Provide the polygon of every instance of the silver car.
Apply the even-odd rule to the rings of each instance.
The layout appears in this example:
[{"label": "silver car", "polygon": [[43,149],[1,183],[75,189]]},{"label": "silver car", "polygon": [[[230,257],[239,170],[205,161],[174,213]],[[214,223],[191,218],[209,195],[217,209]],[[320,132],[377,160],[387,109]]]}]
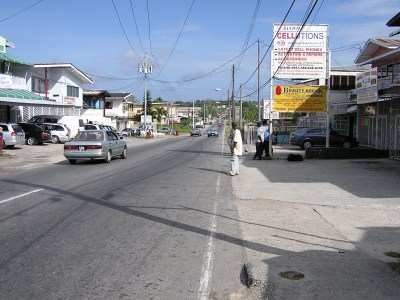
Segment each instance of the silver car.
[{"label": "silver car", "polygon": [[18,124],[14,123],[0,123],[0,126],[3,130],[3,139],[2,141],[3,145],[2,145],[4,150],[7,147],[12,148],[16,145],[25,143],[25,134],[23,130]]},{"label": "silver car", "polygon": [[111,162],[112,157],[119,157],[123,159],[127,159],[127,146],[125,141],[117,136],[113,131],[107,130],[82,130],[76,135],[72,141],[64,144],[64,156],[69,160],[70,164],[75,164],[77,160],[96,160],[98,159],[103,160],[107,163]]}]

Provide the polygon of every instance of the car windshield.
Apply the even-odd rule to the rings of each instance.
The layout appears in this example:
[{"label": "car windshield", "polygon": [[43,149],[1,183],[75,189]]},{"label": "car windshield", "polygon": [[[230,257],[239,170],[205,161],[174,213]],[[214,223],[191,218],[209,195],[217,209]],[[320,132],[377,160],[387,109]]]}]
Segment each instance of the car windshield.
[{"label": "car windshield", "polygon": [[81,131],[77,133],[78,134],[74,137],[74,141],[100,141],[104,140],[104,135],[102,131]]}]

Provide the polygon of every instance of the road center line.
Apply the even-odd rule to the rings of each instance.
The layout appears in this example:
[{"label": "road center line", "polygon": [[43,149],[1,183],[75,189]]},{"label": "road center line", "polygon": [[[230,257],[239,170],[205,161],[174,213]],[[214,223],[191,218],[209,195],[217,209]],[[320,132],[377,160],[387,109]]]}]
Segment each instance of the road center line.
[{"label": "road center line", "polygon": [[[213,263],[214,254],[215,248],[214,238],[217,226],[216,218],[217,206],[217,201],[215,201],[213,210],[213,214],[211,220],[211,225],[209,231],[210,232],[208,240],[208,244],[207,249],[204,255],[203,264],[200,281],[200,284],[197,297],[198,300],[207,300],[209,295],[211,278],[212,277]],[[216,191],[218,192],[220,183],[220,175],[218,175]]]},{"label": "road center line", "polygon": [[3,203],[17,199],[31,194],[34,193],[44,190],[42,189],[36,189],[38,190],[34,190],[30,192],[29,192],[13,197],[0,201],[0,204]]}]

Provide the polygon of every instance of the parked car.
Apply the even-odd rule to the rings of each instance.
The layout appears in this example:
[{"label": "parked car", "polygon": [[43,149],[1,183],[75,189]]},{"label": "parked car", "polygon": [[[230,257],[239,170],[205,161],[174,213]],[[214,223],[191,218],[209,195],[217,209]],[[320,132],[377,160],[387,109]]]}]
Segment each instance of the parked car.
[{"label": "parked car", "polygon": [[76,164],[77,160],[95,160],[99,159],[103,160],[107,163],[110,163],[112,158],[118,156],[123,159],[127,159],[127,147],[126,142],[112,131],[108,130],[82,130],[75,136],[73,140],[64,144],[64,156],[69,160],[70,164]]},{"label": "parked car", "polygon": [[22,122],[17,124],[24,130],[25,136],[25,144],[27,145],[31,145],[42,144],[46,142],[51,142],[51,134],[50,130],[45,129],[40,126],[40,125],[32,123],[24,123]]},{"label": "parked car", "polygon": [[159,129],[158,130],[159,133],[170,134],[172,133],[172,130],[170,128],[166,127],[163,127]]},{"label": "parked car", "polygon": [[[326,128],[303,128],[291,133],[290,132],[289,141],[290,144],[299,146],[303,149],[310,147],[317,146],[326,146]],[[340,147],[347,148],[356,147],[359,145],[359,141],[353,137],[342,135],[332,129],[329,134],[329,147]]]},{"label": "parked car", "polygon": [[124,137],[124,138],[132,135],[133,131],[132,133],[132,129],[128,128],[124,128],[126,129],[122,129],[121,132],[118,133],[118,135]]},{"label": "parked car", "polygon": [[54,143],[67,142],[71,140],[71,131],[69,127],[65,124],[55,123],[44,123],[39,126],[44,127],[44,129],[50,130],[51,134],[51,139],[52,143]]},{"label": "parked car", "polygon": [[25,143],[25,134],[23,130],[18,124],[14,123],[0,123],[0,126],[3,130],[3,135],[2,146],[4,150],[7,147],[12,148],[16,145]]},{"label": "parked car", "polygon": [[213,136],[214,136],[218,137],[219,133],[219,132],[218,128],[214,127],[212,127],[208,129],[207,132],[208,137]]},{"label": "parked car", "polygon": [[197,136],[201,136],[201,129],[197,128],[192,128],[190,132],[191,137],[192,136],[197,135]]}]

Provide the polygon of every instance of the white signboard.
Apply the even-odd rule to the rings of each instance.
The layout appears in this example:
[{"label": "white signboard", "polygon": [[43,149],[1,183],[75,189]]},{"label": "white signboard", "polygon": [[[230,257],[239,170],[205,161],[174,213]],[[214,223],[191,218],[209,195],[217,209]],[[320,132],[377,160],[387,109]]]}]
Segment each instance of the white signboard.
[{"label": "white signboard", "polygon": [[[264,100],[264,114],[263,119],[265,119],[269,120],[270,116],[270,100]],[[273,120],[274,119],[279,119],[279,112],[272,112],[271,116]]]},{"label": "white signboard", "polygon": [[13,86],[11,78],[9,75],[1,74],[0,75],[0,88],[7,89],[12,89]]},{"label": "white signboard", "polygon": [[275,78],[299,79],[316,78],[326,78],[327,70],[328,40],[328,25],[306,25],[302,28],[301,24],[274,24],[274,47],[271,60],[273,73]]},{"label": "white signboard", "polygon": [[357,84],[357,104],[369,103],[378,101],[377,77],[377,68],[372,68],[372,69],[364,72],[356,76]]}]

